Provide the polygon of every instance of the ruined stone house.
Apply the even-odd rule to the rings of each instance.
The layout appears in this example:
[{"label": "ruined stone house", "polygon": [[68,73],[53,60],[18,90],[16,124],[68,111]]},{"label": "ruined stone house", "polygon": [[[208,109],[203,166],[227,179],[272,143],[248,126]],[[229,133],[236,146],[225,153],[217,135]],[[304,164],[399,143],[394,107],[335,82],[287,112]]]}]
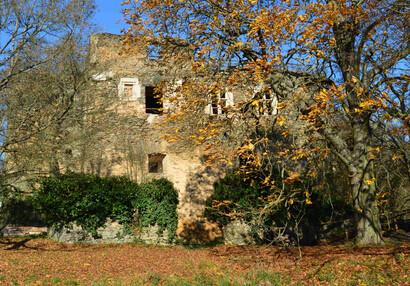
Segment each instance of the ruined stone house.
[{"label": "ruined stone house", "polygon": [[[88,59],[90,82],[87,92],[95,93],[104,98],[111,98],[113,103],[111,109],[114,116],[107,119],[106,126],[101,132],[102,143],[88,147],[94,152],[87,152],[86,161],[81,166],[81,171],[98,174],[102,176],[115,175],[126,175],[135,180],[144,181],[155,178],[165,177],[171,181],[179,192],[179,225],[177,233],[180,238],[192,242],[199,242],[210,241],[221,235],[220,231],[215,225],[205,221],[202,215],[206,198],[212,193],[213,183],[223,174],[222,170],[206,167],[199,151],[194,149],[176,150],[161,138],[161,130],[154,127],[167,116],[167,102],[162,102],[158,97],[156,86],[162,79],[155,67],[153,60],[142,54],[121,54],[122,41],[120,36],[106,33],[91,35],[90,40]],[[221,107],[217,105],[210,108],[210,112],[221,112]]]},{"label": "ruined stone house", "polygon": [[[87,98],[86,104],[107,106],[102,113],[87,113],[87,125],[75,130],[67,130],[67,134],[73,137],[72,146],[69,139],[55,154],[62,157],[54,158],[59,170],[63,172],[69,170],[94,174],[102,176],[124,175],[140,182],[163,177],[168,178],[179,192],[179,223],[177,233],[180,239],[193,243],[197,243],[211,241],[222,235],[218,226],[203,219],[205,200],[212,194],[214,182],[224,175],[226,169],[215,167],[206,167],[204,154],[196,147],[177,148],[163,139],[163,130],[155,127],[166,118],[169,105],[167,101],[160,100],[157,87],[166,77],[167,67],[156,64],[157,61],[142,53],[123,53],[123,44],[121,36],[105,33],[90,35],[88,55],[87,60],[88,84],[80,97]],[[215,99],[210,101],[203,111],[206,116],[218,116],[225,112],[225,107],[234,104],[233,93],[226,92],[217,95]],[[272,99],[267,99],[264,103],[272,113],[276,110]],[[32,162],[33,165],[48,168],[43,163]],[[17,160],[11,157],[11,166]],[[86,130],[85,134],[79,134]]]},{"label": "ruined stone house", "polygon": [[[154,178],[164,177],[170,180],[179,192],[179,225],[177,233],[181,239],[191,242],[198,242],[211,241],[222,234],[216,225],[208,222],[203,218],[204,204],[206,199],[211,195],[214,182],[223,176],[224,170],[217,167],[205,167],[203,154],[197,149],[191,146],[185,149],[175,148],[162,139],[162,130],[154,127],[167,116],[168,105],[167,101],[160,101],[156,86],[163,80],[167,73],[166,67],[155,64],[156,60],[149,57],[145,54],[131,53],[122,53],[123,45],[120,36],[106,33],[91,35],[88,56],[89,75],[91,80],[87,92],[95,93],[105,98],[113,99],[112,110],[114,115],[107,124],[107,128],[103,131],[102,144],[90,146],[94,152],[86,156],[88,161],[80,167],[82,172],[96,173],[103,176],[112,175],[126,175],[135,180],[142,181]],[[204,113],[217,116],[225,112],[225,107],[234,104],[233,92],[227,92],[219,94],[205,106]],[[265,112],[275,113],[277,101],[264,97]],[[122,124],[122,118],[126,123]]]}]

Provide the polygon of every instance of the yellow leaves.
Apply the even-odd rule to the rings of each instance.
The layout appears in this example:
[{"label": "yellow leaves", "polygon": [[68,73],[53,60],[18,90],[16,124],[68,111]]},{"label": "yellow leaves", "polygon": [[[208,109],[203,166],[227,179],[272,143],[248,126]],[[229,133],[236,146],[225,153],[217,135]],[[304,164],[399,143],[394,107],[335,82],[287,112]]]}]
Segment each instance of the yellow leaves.
[{"label": "yellow leaves", "polygon": [[377,148],[371,148],[367,151],[372,152],[380,153],[381,150],[380,147],[375,147]]},{"label": "yellow leaves", "polygon": [[367,185],[372,185],[373,183],[374,182],[378,179],[374,178],[371,178],[373,179],[368,179],[364,181]]},{"label": "yellow leaves", "polygon": [[352,76],[352,82],[355,83],[359,82],[359,80],[354,76]]},{"label": "yellow leaves", "polygon": [[[227,47],[227,51],[229,51],[242,50],[244,46],[244,43],[240,41],[234,44]],[[215,58],[211,57],[212,60],[215,61]]]},{"label": "yellow leaves", "polygon": [[316,171],[314,171],[310,173],[307,173],[307,176],[310,177],[315,178],[317,176],[318,172]]},{"label": "yellow leaves", "polygon": [[307,15],[305,14],[301,14],[300,16],[299,14],[298,20],[303,22],[305,19],[306,21]]},{"label": "yellow leaves", "polygon": [[389,122],[392,122],[392,117],[387,113],[386,112],[383,116],[383,119]]},{"label": "yellow leaves", "polygon": [[395,163],[398,159],[404,158],[403,157],[403,155],[396,155],[398,156],[393,156],[392,159]]},{"label": "yellow leaves", "polygon": [[324,58],[325,56],[323,51],[319,50],[317,52],[317,56],[320,60],[320,58]]},{"label": "yellow leaves", "polygon": [[305,153],[297,152],[298,154],[297,155],[292,157],[292,160],[296,160],[300,159],[304,157],[308,157],[307,156]]},{"label": "yellow leaves", "polygon": [[244,146],[243,148],[246,150],[248,150],[252,151],[256,148],[255,147],[252,143],[248,143],[250,144]]},{"label": "yellow leaves", "polygon": [[294,203],[293,199],[289,199],[288,202],[288,204],[292,205]]},{"label": "yellow leaves", "polygon": [[370,109],[374,106],[376,106],[376,101],[372,98],[366,98],[358,105],[365,111]]},{"label": "yellow leaves", "polygon": [[283,101],[283,102],[278,103],[276,108],[277,110],[281,110],[285,108],[288,103],[287,101]]},{"label": "yellow leaves", "polygon": [[279,116],[278,116],[276,120],[277,120],[277,121],[280,126],[284,126],[283,125],[285,122],[285,118],[281,115]]},{"label": "yellow leaves", "polygon": [[300,176],[298,173],[294,173],[283,181],[285,182],[283,183],[291,184],[295,182],[296,181],[301,181]]},{"label": "yellow leaves", "polygon": [[308,198],[305,200],[306,204],[312,204],[312,200],[311,202],[310,198]]},{"label": "yellow leaves", "polygon": [[393,136],[398,134],[400,131],[400,129],[399,128],[395,128],[392,132],[392,134]]}]

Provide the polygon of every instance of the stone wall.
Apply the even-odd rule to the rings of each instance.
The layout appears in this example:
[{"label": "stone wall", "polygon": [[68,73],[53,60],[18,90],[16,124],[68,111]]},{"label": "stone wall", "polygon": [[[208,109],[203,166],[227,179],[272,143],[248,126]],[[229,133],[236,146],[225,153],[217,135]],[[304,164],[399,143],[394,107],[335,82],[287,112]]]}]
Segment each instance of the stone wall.
[{"label": "stone wall", "polygon": [[[78,170],[83,172],[94,173],[104,176],[115,175],[125,175],[140,182],[147,181],[154,178],[165,177],[174,183],[175,188],[179,191],[180,204],[178,208],[179,217],[178,234],[179,238],[188,242],[207,242],[221,237],[221,231],[216,224],[209,223],[202,216],[205,201],[212,193],[213,183],[223,175],[223,169],[216,169],[205,168],[201,158],[201,153],[197,150],[189,148],[175,150],[172,146],[163,140],[164,131],[154,127],[166,119],[166,114],[151,114],[145,112],[145,86],[156,86],[164,77],[153,60],[140,53],[130,55],[121,53],[123,47],[120,35],[104,34],[93,34],[90,38],[88,61],[90,78],[89,87],[87,93],[97,95],[101,98],[95,102],[109,104],[107,115],[100,122],[89,127],[99,129],[98,134],[100,139],[95,143],[82,146],[82,156],[85,160],[80,167],[70,166],[71,170]],[[122,99],[119,95],[119,84],[123,78],[138,79],[139,89],[138,97],[131,100]],[[159,154],[165,154],[162,173],[148,173],[148,154]]]},{"label": "stone wall", "polygon": [[12,226],[8,226],[1,230],[0,233],[1,236],[18,236],[37,235],[48,232],[46,227],[22,226],[15,226],[17,227]]},{"label": "stone wall", "polygon": [[102,236],[99,238],[94,238],[89,234],[83,231],[81,227],[74,225],[70,228],[65,227],[60,230],[49,229],[48,234],[49,237],[57,241],[67,243],[85,243],[98,244],[121,243],[138,242],[138,241],[150,244],[168,244],[168,232],[165,230],[162,235],[158,235],[158,226],[152,226],[141,229],[134,229],[124,232],[124,226],[115,221],[108,220],[105,228],[99,228],[98,233]]}]

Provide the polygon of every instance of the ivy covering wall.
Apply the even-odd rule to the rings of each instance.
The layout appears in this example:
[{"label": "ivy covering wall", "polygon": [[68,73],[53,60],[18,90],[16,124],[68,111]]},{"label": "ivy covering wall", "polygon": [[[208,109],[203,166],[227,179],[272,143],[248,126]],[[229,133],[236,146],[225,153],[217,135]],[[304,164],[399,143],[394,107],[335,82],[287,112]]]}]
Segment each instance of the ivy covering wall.
[{"label": "ivy covering wall", "polygon": [[115,220],[124,225],[124,229],[141,228],[153,225],[158,225],[160,234],[167,228],[170,241],[175,239],[178,215],[176,210],[178,203],[178,193],[174,188],[171,182],[165,179],[160,179],[140,184],[125,177],[104,177],[70,172],[66,174],[60,174],[42,179],[39,188],[35,190],[34,201],[40,210],[46,225],[58,229],[76,224],[96,238],[100,237],[97,229],[105,226],[108,218]]}]

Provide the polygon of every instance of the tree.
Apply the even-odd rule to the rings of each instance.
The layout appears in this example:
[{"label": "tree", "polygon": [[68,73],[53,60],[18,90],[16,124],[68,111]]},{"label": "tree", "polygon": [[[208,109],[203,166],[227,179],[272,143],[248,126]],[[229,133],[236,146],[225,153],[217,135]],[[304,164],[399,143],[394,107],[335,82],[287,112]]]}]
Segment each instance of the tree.
[{"label": "tree", "polygon": [[2,161],[5,157],[11,163],[2,168],[2,181],[10,183],[10,178],[17,177],[27,171],[38,171],[40,164],[36,159],[48,152],[50,158],[56,159],[56,146],[65,140],[63,126],[73,119],[73,110],[78,111],[79,102],[78,97],[81,87],[84,83],[85,43],[84,39],[92,25],[88,22],[94,11],[94,0],[48,1],[37,1],[27,0],[21,1],[5,0],[0,9],[0,84],[1,102],[0,119],[2,123],[0,128]]},{"label": "tree", "polygon": [[49,172],[59,172],[60,168],[59,164],[62,160],[69,162],[78,136],[77,131],[83,122],[84,116],[89,107],[85,107],[81,94],[86,84],[85,69],[85,50],[78,46],[78,42],[74,41],[69,43],[65,42],[65,51],[53,57],[53,61],[47,61],[40,66],[13,77],[10,81],[6,92],[7,108],[4,113],[7,120],[7,136],[3,146],[6,153],[7,163],[4,170],[9,177],[17,179],[30,173],[40,175]]},{"label": "tree", "polygon": [[0,89],[5,88],[12,77],[25,71],[37,67],[51,58],[49,57],[44,57],[44,52],[49,51],[55,54],[61,51],[64,45],[60,45],[60,49],[55,49],[55,44],[59,42],[70,41],[72,37],[78,33],[83,29],[94,10],[94,1],[90,0],[48,1],[42,1],[24,0],[20,1],[12,0],[4,0],[0,12],[0,33],[2,40],[0,46],[0,69],[1,73],[0,82]]},{"label": "tree", "polygon": [[[276,155],[305,162],[296,169],[313,170],[312,164],[318,165],[321,154],[332,155],[342,163],[349,181],[351,203],[356,211],[357,244],[376,244],[383,243],[377,203],[378,190],[374,162],[382,148],[394,141],[394,137],[401,136],[401,148],[408,149],[409,119],[409,43],[410,13],[408,1],[398,0],[369,1],[363,0],[293,1],[224,0],[218,1],[204,0],[124,1],[127,6],[124,10],[129,28],[125,42],[131,49],[136,46],[149,50],[165,61],[173,61],[175,78],[184,79],[184,83],[168,98],[177,109],[165,123],[173,129],[170,140],[193,139],[194,143],[222,149],[226,152],[229,148],[221,147],[229,136],[237,140],[229,141],[232,148],[258,149],[258,158],[273,149],[265,149],[261,143],[272,142],[271,129],[282,130],[282,138],[297,138],[298,144],[281,145],[289,149]],[[224,117],[205,119],[199,115],[203,110],[199,108],[209,103],[215,95],[227,90],[235,91],[240,95],[233,106],[225,107]],[[267,97],[279,97],[278,113],[267,119],[265,115]],[[408,162],[408,151],[395,155]],[[382,141],[373,141],[376,133],[385,137]],[[181,58],[185,69],[175,68]],[[192,124],[178,127],[185,119]],[[294,172],[293,179],[298,179],[298,172]]]}]

